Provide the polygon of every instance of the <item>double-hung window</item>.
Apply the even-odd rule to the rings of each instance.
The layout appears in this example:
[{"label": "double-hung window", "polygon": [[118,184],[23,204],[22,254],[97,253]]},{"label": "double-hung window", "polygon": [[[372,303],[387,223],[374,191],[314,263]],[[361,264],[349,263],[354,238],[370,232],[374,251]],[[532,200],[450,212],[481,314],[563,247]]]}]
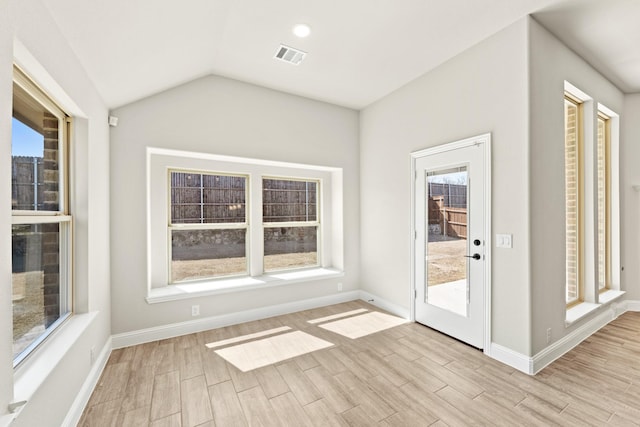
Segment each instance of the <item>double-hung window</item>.
[{"label": "double-hung window", "polygon": [[149,291],[147,301],[153,303],[205,293],[214,293],[336,277],[343,275],[342,170],[338,168],[186,152],[148,147],[148,231]]},{"label": "double-hung window", "polygon": [[71,240],[72,220],[69,209],[68,191],[69,185],[68,144],[71,119],[17,67],[14,71],[13,96],[11,189],[12,199],[12,292],[13,320],[13,347],[14,367],[26,357],[59,325],[72,313]]},{"label": "double-hung window", "polygon": [[[250,246],[262,244],[262,272],[299,268],[319,266],[318,241],[320,223],[318,209],[319,180],[261,177],[262,193],[248,199],[249,176],[215,172],[201,172],[170,170],[170,219],[168,228],[170,245],[170,273],[171,283],[176,283],[220,277],[248,275],[250,270],[251,254],[261,253]],[[258,230],[249,228],[247,205],[258,206],[262,205],[262,242],[249,238],[251,234],[256,236]]]},{"label": "double-hung window", "polygon": [[264,177],[262,181],[263,226],[264,244],[264,270],[268,272],[283,269],[315,266],[319,265],[318,252],[318,236],[320,223],[318,213],[318,195],[319,181],[270,178]]},{"label": "double-hung window", "polygon": [[246,206],[247,192],[247,176],[205,172],[170,171],[171,195],[169,234],[171,253],[171,282],[173,283],[205,278],[246,274],[248,270],[246,248],[248,223]]}]

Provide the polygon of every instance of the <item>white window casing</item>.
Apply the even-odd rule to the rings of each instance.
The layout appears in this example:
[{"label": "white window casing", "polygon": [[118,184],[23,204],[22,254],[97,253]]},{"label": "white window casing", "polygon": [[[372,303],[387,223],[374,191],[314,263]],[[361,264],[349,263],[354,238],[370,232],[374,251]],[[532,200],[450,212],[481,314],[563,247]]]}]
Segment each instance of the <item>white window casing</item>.
[{"label": "white window casing", "polygon": [[[198,295],[219,293],[334,277],[343,275],[342,242],[342,170],[338,168],[287,163],[147,147],[147,224],[148,302],[153,303],[192,297]],[[247,230],[246,245],[248,271],[246,275],[234,277],[206,278],[189,282],[171,284],[169,269],[171,241],[167,238],[170,221],[170,188],[169,171],[194,171],[212,174],[227,174],[247,177],[246,224]],[[311,222],[263,223],[262,188],[262,178],[274,179],[314,181],[318,183],[318,205],[317,220]],[[272,226],[278,227],[301,226],[319,226],[317,242],[318,266],[307,268],[264,272],[264,228]],[[241,224],[219,224],[212,227],[237,228]]]}]

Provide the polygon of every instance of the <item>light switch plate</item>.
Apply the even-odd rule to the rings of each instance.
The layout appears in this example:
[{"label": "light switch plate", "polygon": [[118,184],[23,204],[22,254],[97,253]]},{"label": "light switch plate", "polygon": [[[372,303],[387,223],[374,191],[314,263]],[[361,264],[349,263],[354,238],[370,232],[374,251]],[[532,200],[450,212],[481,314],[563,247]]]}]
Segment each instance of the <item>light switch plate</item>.
[{"label": "light switch plate", "polygon": [[499,248],[512,248],[512,234],[496,234],[496,247]]}]

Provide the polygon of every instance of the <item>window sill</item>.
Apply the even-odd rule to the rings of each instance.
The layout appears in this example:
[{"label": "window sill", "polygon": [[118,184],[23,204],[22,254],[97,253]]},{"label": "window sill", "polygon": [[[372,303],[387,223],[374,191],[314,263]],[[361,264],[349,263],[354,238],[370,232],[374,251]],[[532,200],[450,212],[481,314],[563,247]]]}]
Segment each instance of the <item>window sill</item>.
[{"label": "window sill", "polygon": [[612,302],[625,294],[625,291],[608,290],[599,294],[599,303],[594,303],[582,302],[566,310],[565,326],[568,327],[574,323],[590,314],[602,306]]},{"label": "window sill", "polygon": [[30,355],[15,369],[14,380],[14,401],[28,401],[56,368],[59,362],[63,360],[69,350],[94,320],[98,312],[73,315],[55,331]]},{"label": "window sill", "polygon": [[607,304],[621,297],[625,294],[625,291],[613,290],[607,290],[599,294],[599,302],[602,304]]},{"label": "window sill", "polygon": [[590,303],[586,302],[582,302],[571,307],[566,310],[565,325],[567,327],[579,320],[585,317],[599,308],[601,304]]},{"label": "window sill", "polygon": [[176,284],[150,290],[146,299],[147,303],[152,304],[199,297],[279,286],[311,281],[343,277],[345,272],[336,269],[328,268],[315,268],[303,270],[275,272],[255,277],[245,277],[222,279],[185,284]]}]

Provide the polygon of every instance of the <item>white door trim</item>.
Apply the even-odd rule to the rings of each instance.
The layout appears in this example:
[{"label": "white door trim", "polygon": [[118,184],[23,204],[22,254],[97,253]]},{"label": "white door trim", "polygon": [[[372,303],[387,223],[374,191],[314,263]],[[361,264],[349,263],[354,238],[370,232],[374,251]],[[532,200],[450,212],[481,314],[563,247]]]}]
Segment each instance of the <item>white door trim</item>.
[{"label": "white door trim", "polygon": [[483,144],[484,150],[485,174],[484,178],[485,192],[485,241],[484,298],[484,343],[483,352],[490,356],[491,342],[491,265],[492,257],[491,212],[491,133],[481,135],[417,151],[410,153],[410,169],[411,202],[410,217],[411,224],[410,249],[410,277],[411,281],[410,288],[410,320],[415,322],[416,285],[415,268],[415,244],[416,232],[415,223],[416,219],[415,215],[416,205],[415,195],[416,185],[416,160],[423,157],[474,145]]}]

